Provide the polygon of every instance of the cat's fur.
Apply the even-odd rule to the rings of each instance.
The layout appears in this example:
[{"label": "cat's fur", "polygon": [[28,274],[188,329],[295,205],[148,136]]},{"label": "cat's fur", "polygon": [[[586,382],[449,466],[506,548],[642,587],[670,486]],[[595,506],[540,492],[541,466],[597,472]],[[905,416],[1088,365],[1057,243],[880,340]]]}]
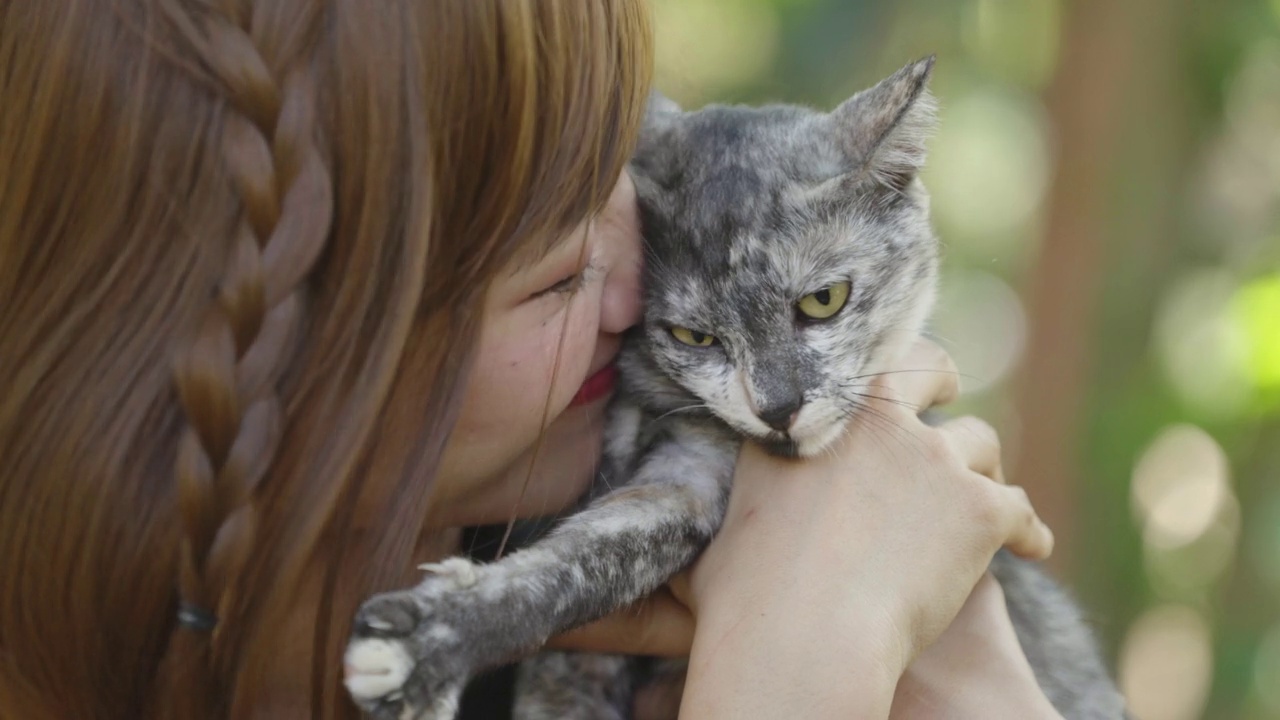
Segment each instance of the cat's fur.
[{"label": "cat's fur", "polygon": [[[621,386],[611,410],[601,477],[607,490],[541,540],[495,563],[480,566],[460,557],[429,567],[426,579],[413,589],[376,596],[361,609],[348,655],[348,687],[358,704],[378,717],[453,717],[462,687],[472,672],[533,652],[551,635],[602,616],[643,596],[693,561],[722,522],[738,449],[746,437],[779,454],[811,456],[831,445],[858,411],[871,374],[893,367],[901,347],[921,332],[935,297],[937,242],[929,223],[927,196],[917,177],[933,121],[933,102],[925,88],[933,60],[916,62],[826,114],[792,106],[712,107],[686,114],[660,99],[652,103],[632,169],[640,201],[646,243],[645,318],[620,355]],[[1030,565],[1002,554],[992,563],[1028,658],[1051,701],[1068,718],[1123,718],[1123,704],[1074,605]],[[524,667],[517,718],[623,718],[629,701],[628,660],[603,656],[544,653]],[[796,310],[799,299],[844,281],[852,288],[842,310],[823,322],[808,321]],[[718,338],[710,347],[691,347],[675,339],[671,327],[691,328]]]}]

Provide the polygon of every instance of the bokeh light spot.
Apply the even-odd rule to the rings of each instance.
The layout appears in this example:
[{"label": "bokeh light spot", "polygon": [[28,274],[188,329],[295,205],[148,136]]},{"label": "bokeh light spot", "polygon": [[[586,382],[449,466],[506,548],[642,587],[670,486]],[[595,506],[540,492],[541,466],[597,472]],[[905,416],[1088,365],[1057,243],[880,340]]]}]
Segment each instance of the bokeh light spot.
[{"label": "bokeh light spot", "polygon": [[962,392],[971,393],[984,391],[1003,380],[1020,359],[1025,344],[1026,330],[1025,314],[1019,295],[1003,280],[986,272],[953,270],[943,274],[938,304],[932,322],[932,330],[951,354],[963,374],[960,380]]},{"label": "bokeh light spot", "polygon": [[1231,303],[1232,316],[1240,326],[1247,340],[1247,365],[1252,381],[1258,389],[1266,393],[1280,393],[1280,272],[1256,280],[1238,290]]},{"label": "bokeh light spot", "polygon": [[1143,530],[1143,545],[1144,567],[1155,596],[1165,600],[1195,600],[1204,599],[1215,583],[1228,573],[1236,556],[1241,530],[1241,514],[1238,502],[1234,496],[1229,496],[1210,526],[1190,543],[1168,548],[1168,538],[1155,524],[1149,523]]},{"label": "bokeh light spot", "polygon": [[1191,425],[1176,425],[1163,431],[1142,454],[1134,470],[1131,489],[1134,508],[1144,527],[1144,538],[1158,549],[1176,548],[1194,541],[1207,531],[1231,497],[1226,456],[1219,444],[1203,430]]},{"label": "bokeh light spot", "polygon": [[952,246],[987,255],[1005,255],[1011,248],[1009,243],[1019,238],[1017,231],[1027,226],[1040,206],[1047,186],[1049,159],[1040,107],[1034,100],[1014,94],[984,90],[961,96],[942,109],[942,121],[924,173],[926,186],[930,188],[934,215]]},{"label": "bokeh light spot", "polygon": [[1206,702],[1211,678],[1212,657],[1210,629],[1199,613],[1185,606],[1167,605],[1148,610],[1130,628],[1121,651],[1119,672],[1121,686],[1134,716],[1146,720],[1192,720],[1200,715]]},{"label": "bokeh light spot", "polygon": [[1199,412],[1211,417],[1234,416],[1246,409],[1251,402],[1253,387],[1246,368],[1250,342],[1241,326],[1231,317],[1230,306],[1238,282],[1227,270],[1207,269],[1190,273],[1173,284],[1158,307],[1154,333],[1159,359],[1168,380],[1181,398]]},{"label": "bokeh light spot", "polygon": [[1277,214],[1280,210],[1280,41],[1267,37],[1249,44],[1239,68],[1227,83],[1223,121],[1218,135],[1205,144],[1201,170],[1196,174],[1192,200],[1200,209],[1205,230],[1200,236],[1205,247],[1229,258],[1234,265],[1244,267],[1275,259],[1274,244]]}]

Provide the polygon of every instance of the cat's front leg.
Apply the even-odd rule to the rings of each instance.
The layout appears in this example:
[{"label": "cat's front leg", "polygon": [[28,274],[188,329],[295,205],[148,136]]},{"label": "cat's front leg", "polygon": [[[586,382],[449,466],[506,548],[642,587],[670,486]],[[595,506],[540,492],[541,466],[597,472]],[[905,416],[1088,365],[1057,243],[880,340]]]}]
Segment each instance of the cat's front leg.
[{"label": "cat's front leg", "polygon": [[515,659],[540,647],[550,636],[604,616],[652,592],[696,557],[718,528],[723,517],[738,444],[698,430],[653,444],[629,484],[595,501],[581,513],[568,518],[546,538],[493,564],[478,566],[458,557],[447,562],[415,588],[375,596],[360,609],[346,657],[347,686],[359,706],[380,718],[452,718],[463,686],[472,672]]},{"label": "cat's front leg", "polygon": [[345,683],[356,704],[375,718],[446,720],[456,715],[461,692],[472,671],[474,643],[459,630],[469,622],[465,619],[470,592],[484,568],[464,558],[451,558],[441,563],[420,566],[428,574],[414,589],[377,595],[364,603],[355,620],[355,638],[361,638],[350,643],[344,659]]}]

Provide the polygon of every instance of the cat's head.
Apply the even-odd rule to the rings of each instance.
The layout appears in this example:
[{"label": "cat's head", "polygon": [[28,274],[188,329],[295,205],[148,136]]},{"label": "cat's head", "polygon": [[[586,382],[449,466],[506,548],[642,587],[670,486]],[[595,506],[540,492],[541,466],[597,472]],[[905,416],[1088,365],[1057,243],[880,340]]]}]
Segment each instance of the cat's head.
[{"label": "cat's head", "polygon": [[865,400],[870,375],[890,366],[904,345],[919,334],[935,299],[937,243],[928,219],[928,197],[917,176],[926,156],[924,144],[933,127],[934,103],[926,88],[934,58],[911,64],[827,114],[793,106],[743,107],[712,106],[686,113],[661,97],[653,99],[632,168],[639,196],[646,244],[644,331],[654,363],[687,394],[688,405],[702,404],[738,431],[780,454],[812,456],[833,443]]}]

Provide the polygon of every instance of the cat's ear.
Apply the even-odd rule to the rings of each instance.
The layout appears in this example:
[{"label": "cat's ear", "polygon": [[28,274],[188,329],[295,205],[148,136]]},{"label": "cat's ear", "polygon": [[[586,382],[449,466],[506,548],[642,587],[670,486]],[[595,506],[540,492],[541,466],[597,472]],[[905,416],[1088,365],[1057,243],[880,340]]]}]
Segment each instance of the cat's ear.
[{"label": "cat's ear", "polygon": [[683,113],[679,105],[655,89],[650,92],[643,118],[638,143],[629,167],[638,193],[641,198],[651,200],[661,193],[669,175],[678,161],[679,155],[676,148],[678,134],[674,130]]},{"label": "cat's ear", "polygon": [[682,111],[678,104],[655,89],[652,89],[649,96],[643,120],[643,127],[647,129],[657,129],[674,119]]},{"label": "cat's ear", "polygon": [[935,126],[936,104],[927,87],[936,56],[930,56],[904,67],[872,88],[862,91],[843,103],[828,115],[827,121],[837,143],[844,152],[846,166],[854,178],[869,178],[890,189],[900,193],[905,191],[923,166],[926,153],[925,144]]}]

